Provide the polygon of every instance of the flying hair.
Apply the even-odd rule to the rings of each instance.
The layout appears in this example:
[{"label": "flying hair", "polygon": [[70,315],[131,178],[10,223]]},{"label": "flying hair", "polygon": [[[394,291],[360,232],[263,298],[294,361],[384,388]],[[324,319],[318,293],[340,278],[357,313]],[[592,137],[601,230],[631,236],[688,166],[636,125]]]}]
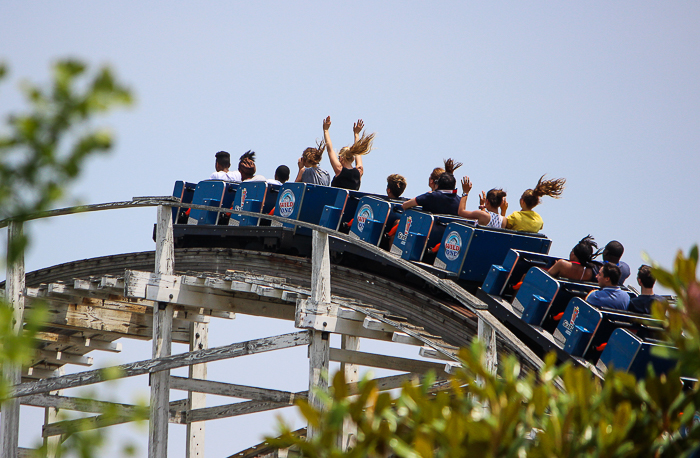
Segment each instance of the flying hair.
[{"label": "flying hair", "polygon": [[326,147],[325,141],[323,140],[317,142],[316,148],[310,147],[305,149],[302,155],[303,159],[314,166],[318,165],[321,161]]},{"label": "flying hair", "polygon": [[538,205],[541,201],[541,197],[546,196],[556,198],[560,197],[564,189],[566,180],[563,178],[544,180],[545,174],[539,180],[535,188],[526,190],[523,194],[522,198],[528,208],[532,209]]},{"label": "flying hair", "polygon": [[245,153],[239,158],[239,162],[241,162],[247,159],[249,159],[254,162],[255,160],[255,152],[251,150],[250,150]]},{"label": "flying hair", "polygon": [[595,255],[594,250],[598,248],[597,243],[595,242],[593,237],[589,234],[578,242],[578,243],[572,250],[573,253],[581,264],[581,265],[585,267],[589,267],[589,264]]},{"label": "flying hair", "polygon": [[455,170],[463,165],[461,162],[456,162],[451,158],[447,158],[449,159],[444,160],[445,173],[454,174]]},{"label": "flying hair", "polygon": [[367,135],[363,132],[361,136],[356,143],[348,147],[344,147],[339,151],[339,155],[340,159],[348,163],[352,163],[355,156],[368,154],[371,150],[374,137],[375,137],[375,133]]}]

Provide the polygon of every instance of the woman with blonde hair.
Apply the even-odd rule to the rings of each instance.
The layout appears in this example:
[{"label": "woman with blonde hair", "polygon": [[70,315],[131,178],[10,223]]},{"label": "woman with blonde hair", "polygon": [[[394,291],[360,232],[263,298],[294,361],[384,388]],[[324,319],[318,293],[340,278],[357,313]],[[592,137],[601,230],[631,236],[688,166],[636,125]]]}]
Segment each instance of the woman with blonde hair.
[{"label": "woman with blonde hair", "polygon": [[298,161],[299,172],[294,182],[301,182],[321,185],[326,186],[330,186],[330,176],[328,172],[320,168],[318,165],[322,159],[326,146],[325,142],[321,141],[320,143],[317,142],[316,148],[310,147],[305,149]]},{"label": "woman with blonde hair", "polygon": [[329,132],[331,120],[329,115],[323,122],[324,137],[327,148],[328,155],[335,175],[331,182],[331,186],[341,188],[352,190],[359,190],[363,173],[363,168],[361,156],[369,153],[372,148],[372,144],[375,134],[364,135],[359,136],[364,127],[362,119],[353,124],[354,142],[352,146],[344,147],[337,153],[333,148]]},{"label": "woman with blonde hair", "polygon": [[541,202],[541,197],[548,196],[555,198],[559,198],[563,191],[566,180],[563,178],[544,180],[544,174],[539,180],[535,188],[526,190],[522,195],[520,200],[521,210],[514,212],[507,217],[507,228],[518,231],[531,232],[539,232],[543,226],[543,221],[540,215],[532,210]]}]

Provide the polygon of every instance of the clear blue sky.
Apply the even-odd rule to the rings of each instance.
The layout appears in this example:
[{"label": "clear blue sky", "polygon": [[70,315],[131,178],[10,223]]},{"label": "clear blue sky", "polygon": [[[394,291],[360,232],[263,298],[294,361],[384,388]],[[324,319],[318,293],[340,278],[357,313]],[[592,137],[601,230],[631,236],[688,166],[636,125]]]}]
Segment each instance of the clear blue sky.
[{"label": "clear blue sky", "polygon": [[[93,159],[72,192],[86,203],[128,200],[134,196],[170,194],[174,180],[200,181],[213,171],[214,152],[224,149],[235,157],[252,148],[258,154],[258,172],[269,177],[282,162],[294,169],[300,153],[322,135],[321,119],[332,115],[332,137],[337,147],[352,142],[352,121],[362,117],[368,130],[377,132],[374,151],[366,157],[362,191],[384,192],[386,175],[401,172],[408,180],[407,198],[426,191],[429,171],[450,156],[464,163],[457,175],[469,175],[477,191],[505,187],[514,211],[521,193],[543,174],[568,179],[562,200],[546,199],[537,210],[545,218],[544,232],[553,240],[551,254],[565,256],[579,239],[591,233],[602,245],[615,238],[626,246],[625,259],[635,271],[642,261],[641,251],[668,266],[678,248],[687,249],[698,240],[700,183],[698,179],[700,142],[700,4],[691,1],[551,2],[169,2],[29,2],[6,0],[0,3],[0,58],[10,64],[10,81],[0,88],[0,115],[23,107],[17,88],[19,80],[48,81],[49,63],[58,57],[78,57],[93,65],[108,63],[136,94],[137,104],[97,123],[114,129],[118,141],[112,155]],[[104,215],[63,217],[52,222],[32,224],[35,242],[27,260],[29,270],[87,257],[152,249],[153,210],[133,210]],[[255,436],[217,438],[212,432],[207,439],[208,453],[221,457],[258,441]],[[478,205],[474,195],[467,208]],[[327,158],[320,165],[331,170]]]}]

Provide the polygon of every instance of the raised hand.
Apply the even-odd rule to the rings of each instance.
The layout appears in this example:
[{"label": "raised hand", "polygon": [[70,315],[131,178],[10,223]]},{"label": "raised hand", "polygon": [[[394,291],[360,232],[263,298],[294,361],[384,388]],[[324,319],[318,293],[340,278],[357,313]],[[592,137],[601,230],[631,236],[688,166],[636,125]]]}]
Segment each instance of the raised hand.
[{"label": "raised hand", "polygon": [[323,120],[323,130],[325,131],[329,129],[331,125],[331,119],[329,115],[328,117]]},{"label": "raised hand", "polygon": [[359,133],[363,130],[364,126],[363,120],[361,119],[360,119],[357,121],[358,122],[353,124],[353,130],[354,134],[359,135]]},{"label": "raised hand", "polygon": [[480,207],[485,206],[486,204],[486,193],[483,191],[482,191],[479,197],[480,203]]},{"label": "raised hand", "polygon": [[298,166],[299,170],[303,169],[304,167],[304,160],[303,156],[298,159]]},{"label": "raised hand", "polygon": [[466,176],[461,180],[463,193],[467,193],[468,194],[472,188],[472,184],[468,176]]},{"label": "raised hand", "polygon": [[500,206],[502,216],[505,216],[508,206],[508,202],[507,201],[505,196]]}]

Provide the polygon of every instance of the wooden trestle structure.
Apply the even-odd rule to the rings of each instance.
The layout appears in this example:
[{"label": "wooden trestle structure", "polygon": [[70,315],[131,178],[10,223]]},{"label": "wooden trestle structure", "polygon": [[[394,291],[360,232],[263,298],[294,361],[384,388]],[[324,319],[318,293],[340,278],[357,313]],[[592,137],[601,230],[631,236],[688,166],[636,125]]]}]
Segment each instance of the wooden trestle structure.
[{"label": "wooden trestle structure", "polygon": [[[98,428],[129,421],[136,406],[62,396],[61,390],[105,381],[110,371],[91,370],[63,376],[63,365],[91,366],[90,351],[120,352],[119,338],[152,339],[152,359],[119,365],[118,378],[150,374],[149,457],[167,457],[168,424],[187,425],[187,457],[204,456],[205,421],[288,407],[301,397],[319,406],[316,389],[328,389],[327,375],[330,361],[340,362],[352,392],[359,379],[359,365],[398,371],[402,374],[378,379],[380,389],[391,390],[431,369],[443,380],[459,363],[455,352],[477,336],[487,343],[487,365],[495,372],[499,355],[516,354],[526,369],[537,369],[543,362],[487,311],[485,304],[450,280],[441,279],[382,250],[328,229],[301,222],[294,223],[312,229],[312,259],[277,254],[224,248],[174,249],[171,207],[200,208],[218,212],[223,209],[180,203],[170,198],[136,198],[132,201],[66,209],[35,215],[32,219],[79,212],[146,206],[158,207],[155,252],[125,254],[74,262],[25,274],[22,255],[8,265],[5,298],[15,308],[15,332],[22,332],[24,306],[39,301],[49,305],[49,321],[38,337],[38,350],[29,367],[3,367],[3,375],[11,385],[12,398],[1,404],[2,457],[13,458],[24,455],[18,446],[20,404],[47,408],[41,436],[54,443],[73,426],[70,421],[56,422],[56,408],[94,413],[89,427]],[[317,387],[304,392],[288,392],[207,380],[206,363],[303,345],[308,347],[309,387]],[[359,245],[409,272],[433,287],[436,295],[356,269],[330,265],[329,236]],[[232,319],[237,313],[292,321],[300,331],[208,349],[208,326],[212,318]],[[435,361],[402,358],[359,351],[361,338],[389,341],[418,347],[419,354]],[[206,408],[206,393],[241,398],[248,401]],[[6,219],[0,227],[9,226],[8,243],[21,234],[22,223]],[[189,343],[190,352],[171,355],[171,342]],[[189,391],[187,400],[169,402],[170,389]],[[251,457],[271,453],[263,446],[232,455]],[[170,369],[189,367],[189,377],[170,376]],[[346,447],[354,433],[349,425],[339,439]],[[331,333],[341,335],[341,348],[330,348]],[[107,418],[99,414],[108,406],[121,414]]]}]

